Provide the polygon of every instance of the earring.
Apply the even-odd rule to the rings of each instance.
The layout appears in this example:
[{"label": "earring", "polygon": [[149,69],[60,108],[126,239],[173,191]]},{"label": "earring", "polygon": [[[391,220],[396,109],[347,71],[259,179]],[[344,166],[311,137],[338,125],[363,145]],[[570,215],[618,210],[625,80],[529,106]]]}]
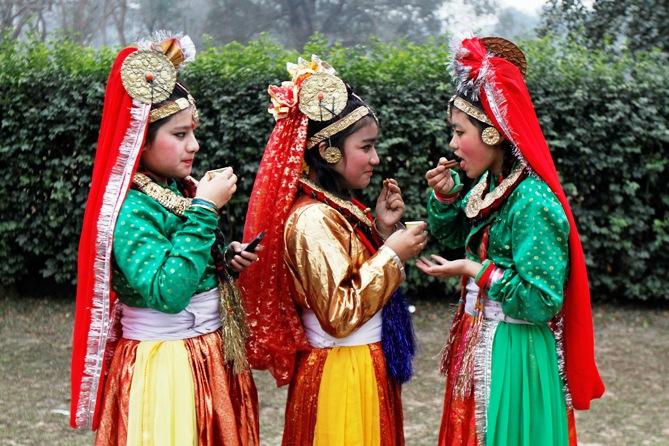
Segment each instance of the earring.
[{"label": "earring", "polygon": [[501,139],[501,136],[498,131],[495,127],[487,127],[482,131],[481,136],[483,142],[487,145],[495,145],[499,143]]},{"label": "earring", "polygon": [[334,146],[329,146],[323,151],[322,156],[327,163],[331,164],[335,164],[342,160],[342,154],[340,149]]}]

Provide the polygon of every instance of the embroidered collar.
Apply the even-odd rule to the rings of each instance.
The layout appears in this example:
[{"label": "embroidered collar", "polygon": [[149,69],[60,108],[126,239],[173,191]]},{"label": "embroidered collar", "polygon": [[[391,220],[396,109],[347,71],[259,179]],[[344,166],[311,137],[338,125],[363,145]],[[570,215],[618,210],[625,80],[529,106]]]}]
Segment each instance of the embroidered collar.
[{"label": "embroidered collar", "polygon": [[168,188],[162,187],[155,182],[148,176],[140,172],[136,172],[133,177],[133,185],[137,189],[155,200],[165,208],[171,212],[179,216],[183,216],[185,210],[191,206],[192,199],[180,196]]},{"label": "embroidered collar", "polygon": [[370,228],[372,227],[371,209],[365,207],[361,203],[354,199],[350,201],[338,197],[325,190],[304,176],[300,180],[302,188],[306,193],[310,193],[317,199],[329,205],[339,211],[347,217],[352,217],[361,223]]},{"label": "embroidered collar", "polygon": [[468,199],[465,209],[466,216],[471,219],[477,219],[485,217],[495,210],[499,208],[506,198],[522,180],[526,177],[525,164],[521,163],[517,163],[512,170],[509,176],[500,182],[493,190],[488,192],[489,186],[489,172],[486,172],[483,177],[472,190]]}]

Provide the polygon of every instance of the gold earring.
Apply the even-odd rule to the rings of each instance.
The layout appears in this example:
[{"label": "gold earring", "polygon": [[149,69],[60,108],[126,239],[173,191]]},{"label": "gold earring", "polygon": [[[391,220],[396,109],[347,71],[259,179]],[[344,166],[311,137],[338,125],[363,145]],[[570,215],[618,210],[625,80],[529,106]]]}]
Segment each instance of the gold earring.
[{"label": "gold earring", "polygon": [[323,151],[322,156],[327,163],[331,164],[335,164],[342,160],[342,154],[341,150],[337,147],[333,146],[329,146]]},{"label": "gold earring", "polygon": [[486,127],[482,132],[481,137],[483,142],[487,145],[495,145],[500,142],[501,136],[498,131],[495,127]]}]

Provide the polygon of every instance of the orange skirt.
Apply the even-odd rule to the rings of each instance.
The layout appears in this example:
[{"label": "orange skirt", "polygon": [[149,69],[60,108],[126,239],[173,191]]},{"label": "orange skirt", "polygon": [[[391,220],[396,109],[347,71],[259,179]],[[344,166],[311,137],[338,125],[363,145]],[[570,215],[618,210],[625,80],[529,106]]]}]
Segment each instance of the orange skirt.
[{"label": "orange skirt", "polygon": [[[295,373],[289,387],[282,446],[304,446],[313,445],[321,377],[323,373],[323,368],[329,353],[330,349],[312,349],[311,351],[300,353],[298,357]],[[404,446],[403,415],[401,403],[401,386],[389,377],[387,372],[384,354],[380,343],[369,344],[370,355],[372,359],[377,385],[379,404],[381,446]]]},{"label": "orange skirt", "polygon": [[[224,361],[220,331],[183,340],[189,359],[193,380],[198,441],[198,445],[252,446],[259,445],[259,425],[257,391],[250,371],[235,375]],[[141,341],[121,339],[116,348],[109,370],[102,399],[102,412],[96,438],[96,445],[126,445],[128,430],[128,417],[131,386],[133,375],[137,348]]]}]

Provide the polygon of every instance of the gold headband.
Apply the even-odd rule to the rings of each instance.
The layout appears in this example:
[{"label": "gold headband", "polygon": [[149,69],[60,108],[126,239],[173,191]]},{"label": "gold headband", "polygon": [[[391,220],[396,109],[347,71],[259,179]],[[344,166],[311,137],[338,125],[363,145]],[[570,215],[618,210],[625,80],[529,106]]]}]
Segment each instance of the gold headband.
[{"label": "gold headband", "polygon": [[371,114],[370,110],[365,106],[360,106],[341,119],[321,130],[309,139],[307,146],[308,149],[315,146],[321,142],[342,131],[354,124],[367,115]]},{"label": "gold headband", "polygon": [[199,121],[199,115],[193,98],[189,93],[186,98],[179,98],[177,99],[150,111],[149,124],[177,113],[190,107],[193,107],[193,119],[197,124]]},{"label": "gold headband", "polygon": [[450,117],[450,104],[451,104],[463,112],[472,117],[494,128],[494,126],[490,119],[486,116],[484,112],[480,109],[464,99],[458,96],[454,96],[449,103],[449,109],[448,113]]}]

